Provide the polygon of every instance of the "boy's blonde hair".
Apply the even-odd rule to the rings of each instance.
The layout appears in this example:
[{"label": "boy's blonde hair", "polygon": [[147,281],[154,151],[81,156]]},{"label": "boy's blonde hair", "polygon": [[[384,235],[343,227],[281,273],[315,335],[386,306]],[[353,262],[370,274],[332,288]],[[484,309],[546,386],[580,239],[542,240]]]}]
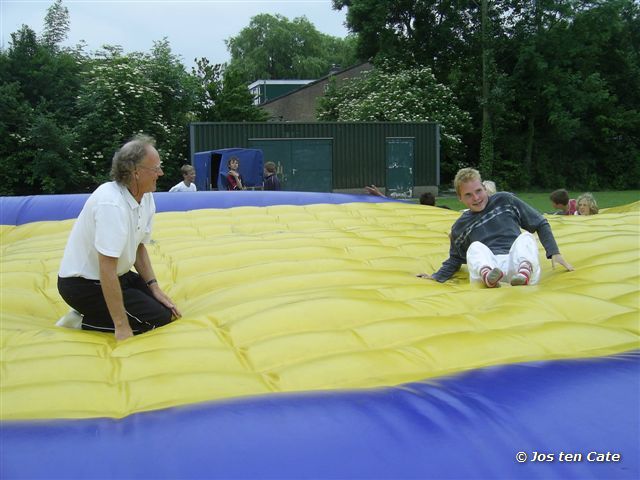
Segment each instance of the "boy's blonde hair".
[{"label": "boy's blonde hair", "polygon": [[468,182],[477,180],[482,182],[481,176],[478,170],[471,168],[463,168],[458,171],[454,179],[454,187],[456,192],[459,197],[460,195],[460,189],[462,184]]},{"label": "boy's blonde hair", "polygon": [[597,214],[599,212],[599,208],[595,199],[593,195],[592,194],[587,192],[588,193],[584,193],[577,198],[576,205],[579,205],[581,201],[586,201],[589,206],[590,213],[593,215],[593,214]]},{"label": "boy's blonde hair", "polygon": [[182,175],[185,176],[191,173],[195,172],[195,168],[191,165],[183,165],[180,170],[181,170]]},{"label": "boy's blonde hair", "polygon": [[273,162],[269,161],[264,164],[264,168],[267,172],[272,173],[276,173],[276,164]]}]

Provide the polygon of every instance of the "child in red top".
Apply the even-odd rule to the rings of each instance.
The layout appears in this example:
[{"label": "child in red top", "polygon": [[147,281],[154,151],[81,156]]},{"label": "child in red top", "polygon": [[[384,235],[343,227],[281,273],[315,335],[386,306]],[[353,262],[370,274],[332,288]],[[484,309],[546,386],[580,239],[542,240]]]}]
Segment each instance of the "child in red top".
[{"label": "child in red top", "polygon": [[229,170],[226,178],[227,180],[227,190],[244,190],[245,188],[242,181],[242,178],[239,172],[239,159],[235,156],[231,156],[228,161],[228,166]]},{"label": "child in red top", "polygon": [[577,207],[577,203],[575,199],[570,199],[567,190],[563,189],[558,189],[551,193],[549,198],[550,198],[553,208],[557,210],[554,214],[563,215],[574,215],[576,211]]}]

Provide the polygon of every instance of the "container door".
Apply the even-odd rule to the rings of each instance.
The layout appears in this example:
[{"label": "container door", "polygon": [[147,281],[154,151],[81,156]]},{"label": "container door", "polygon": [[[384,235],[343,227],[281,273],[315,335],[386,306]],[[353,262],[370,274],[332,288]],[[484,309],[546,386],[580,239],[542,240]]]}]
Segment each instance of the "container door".
[{"label": "container door", "polygon": [[291,148],[290,141],[286,140],[272,139],[268,140],[260,139],[249,139],[248,144],[249,148],[258,149],[262,150],[263,154],[263,164],[270,161],[276,164],[276,171],[283,190],[290,190],[286,187],[285,172],[291,161]]},{"label": "container door", "polygon": [[413,193],[414,179],[414,138],[386,138],[386,195],[393,198],[411,198]]},{"label": "container door", "polygon": [[276,164],[278,176],[284,191],[332,192],[332,139],[249,139],[249,148],[262,149],[264,162],[272,161]]},{"label": "container door", "polygon": [[291,168],[287,182],[287,190],[311,192],[332,192],[332,139],[300,139],[291,141],[292,146],[291,151],[292,155]]}]

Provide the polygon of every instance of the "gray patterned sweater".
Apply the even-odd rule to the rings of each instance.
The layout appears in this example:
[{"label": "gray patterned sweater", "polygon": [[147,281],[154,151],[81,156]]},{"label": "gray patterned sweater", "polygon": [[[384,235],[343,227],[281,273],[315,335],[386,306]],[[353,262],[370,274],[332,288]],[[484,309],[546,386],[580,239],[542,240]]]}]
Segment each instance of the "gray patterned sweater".
[{"label": "gray patterned sweater", "polygon": [[464,212],[452,227],[452,231],[449,257],[432,277],[439,282],[444,282],[452,277],[466,261],[466,253],[471,243],[478,241],[484,244],[495,254],[508,254],[510,248],[521,232],[521,228],[532,233],[537,232],[540,240],[545,249],[547,258],[559,253],[559,250],[548,222],[539,212],[509,192],[500,192],[489,197],[487,205],[483,211],[475,213],[469,210]]}]

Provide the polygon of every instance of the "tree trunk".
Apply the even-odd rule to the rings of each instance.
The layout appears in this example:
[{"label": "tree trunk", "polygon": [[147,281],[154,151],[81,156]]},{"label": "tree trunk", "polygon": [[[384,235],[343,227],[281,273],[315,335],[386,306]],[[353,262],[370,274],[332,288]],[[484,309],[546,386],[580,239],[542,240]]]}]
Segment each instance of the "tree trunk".
[{"label": "tree trunk", "polygon": [[482,61],[482,123],[480,157],[480,164],[481,174],[487,178],[491,178],[493,174],[494,153],[493,146],[493,138],[491,120],[491,116],[489,108],[489,77],[488,72],[490,57],[490,50],[488,44],[487,21],[488,23],[488,0],[482,0],[481,9]]}]

